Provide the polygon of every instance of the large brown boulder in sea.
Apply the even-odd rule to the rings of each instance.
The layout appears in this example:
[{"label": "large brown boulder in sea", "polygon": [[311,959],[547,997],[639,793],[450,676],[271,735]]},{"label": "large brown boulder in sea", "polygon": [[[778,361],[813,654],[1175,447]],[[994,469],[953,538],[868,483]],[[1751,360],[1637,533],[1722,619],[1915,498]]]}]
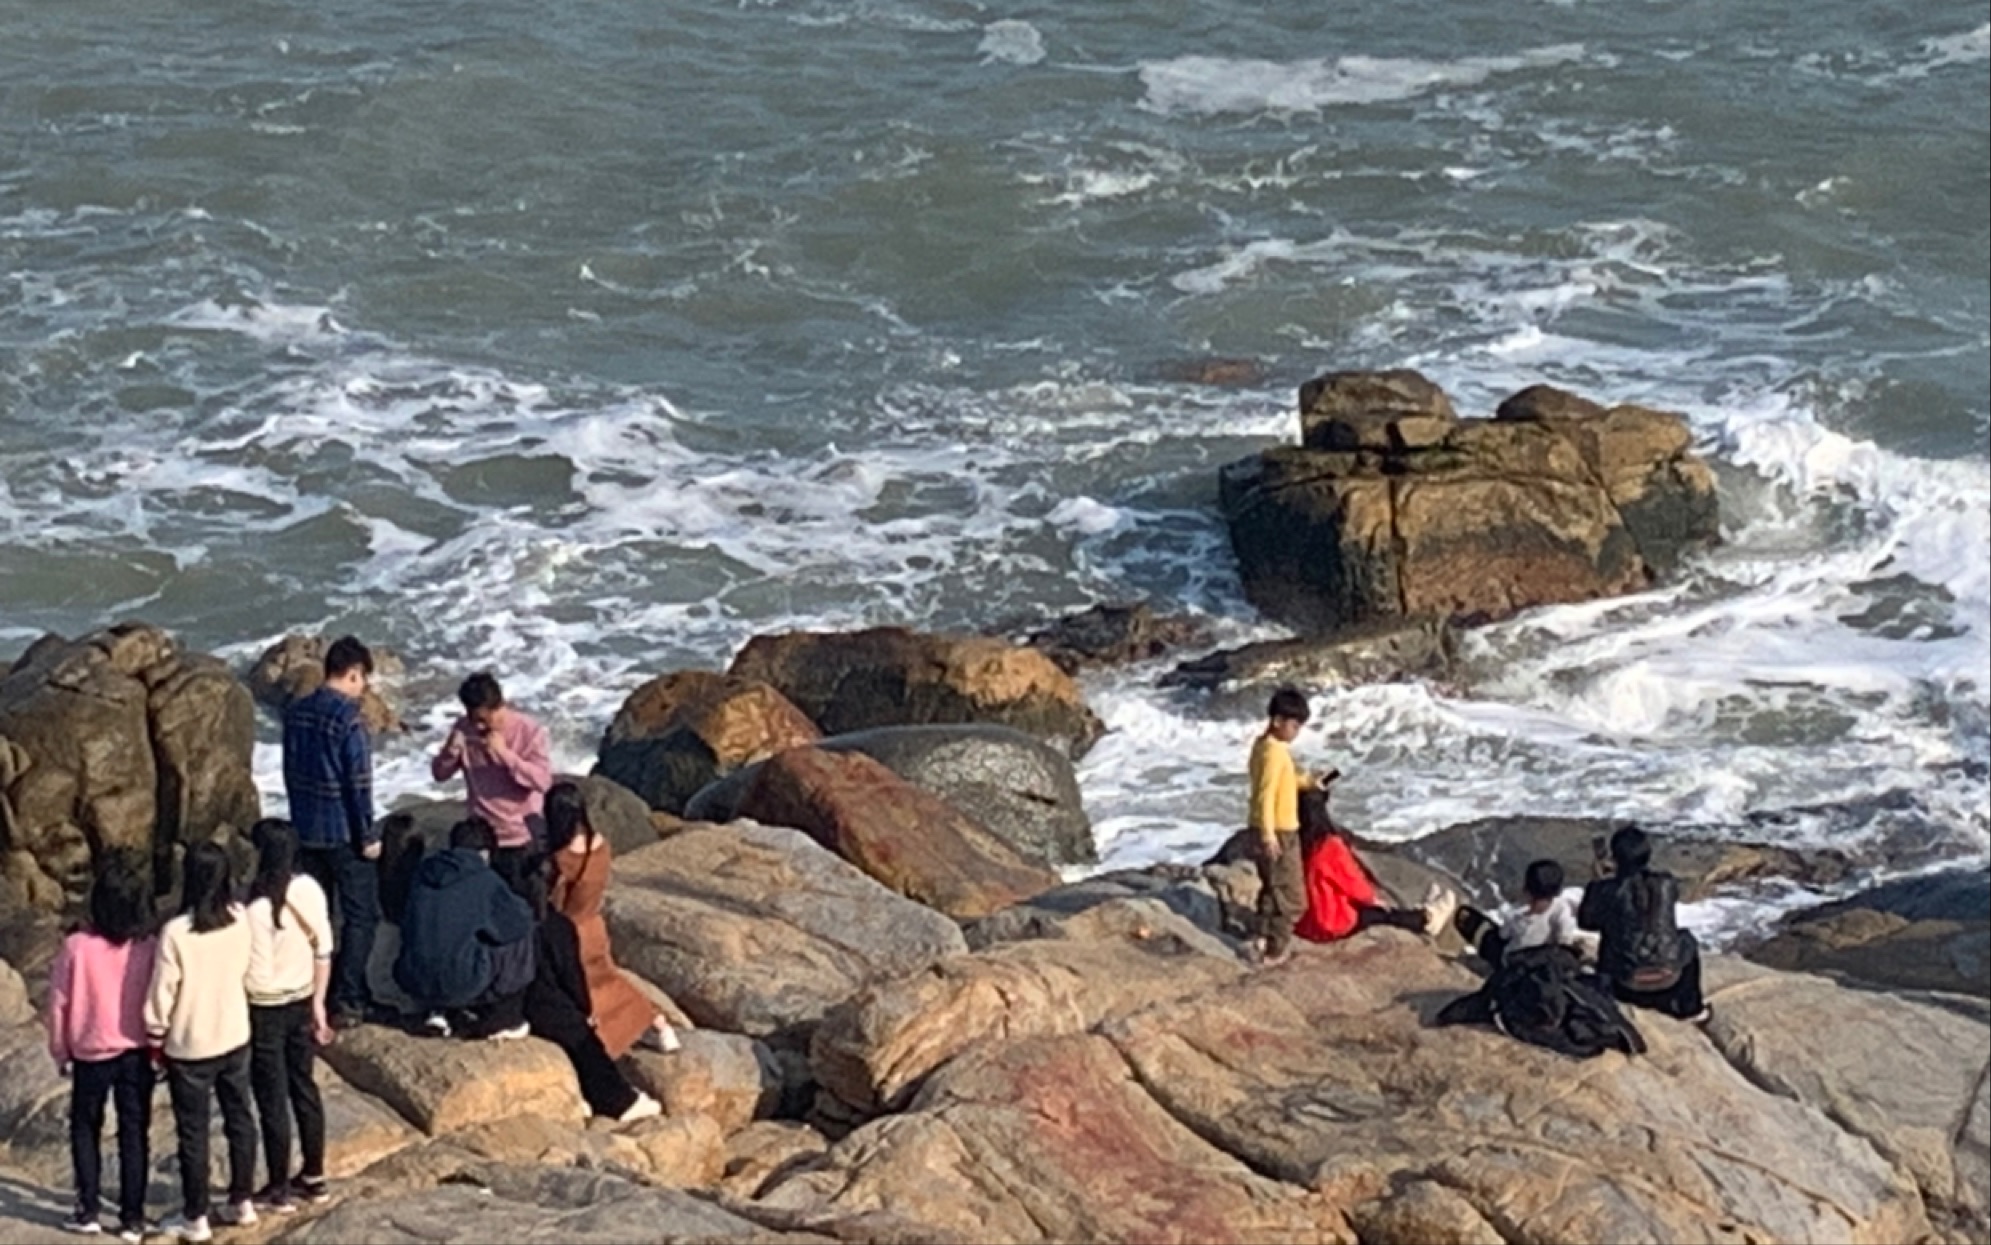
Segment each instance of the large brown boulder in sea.
[{"label": "large brown boulder in sea", "polygon": [[815,742],[821,734],[807,716],[770,684],[703,671],[681,671],[650,680],[629,695],[609,727],[600,746],[595,772],[628,787],[655,809],[682,814],[691,796],[722,776],[787,749]]},{"label": "large brown boulder in sea", "polygon": [[1850,897],[1792,914],[1768,940],[1750,950],[1749,957],[1773,967],[1831,974],[1894,989],[1943,991],[1980,997],[1991,994],[1991,877],[1983,867],[1963,867],[1887,882]]},{"label": "large brown boulder in sea", "polygon": [[[313,693],[324,681],[324,657],[332,641],[323,635],[290,634],[265,648],[243,677],[255,701],[280,714],[291,702]],[[361,719],[374,736],[406,730],[405,723],[375,682],[363,693],[360,705]],[[392,680],[404,670],[399,657],[385,649],[369,645],[376,681]]]},{"label": "large brown boulder in sea", "polygon": [[95,859],[111,853],[126,853],[167,879],[177,845],[246,832],[259,815],[260,802],[251,773],[255,710],[247,692],[219,659],[181,650],[167,633],[148,625],[129,622],[71,641],[52,635],[37,641],[0,681],[0,871],[28,904],[51,909],[85,893]]},{"label": "large brown boulder in sea", "polygon": [[895,627],[836,633],[799,632],[755,637],[740,651],[728,671],[732,676],[773,684],[831,736],[883,726],[980,722],[1009,726],[1055,744],[1076,760],[1088,750],[1105,730],[1070,677],[1042,652],[991,637],[926,633]]},{"label": "large brown boulder in sea", "polygon": [[768,1039],[793,1049],[803,1048],[824,1012],[873,982],[917,971],[967,948],[957,925],[941,914],[894,893],[797,830],[742,823],[731,825],[692,825],[667,840],[618,858],[605,910],[617,959],[627,970],[662,987],[698,1025]]},{"label": "large brown boulder in sea", "polygon": [[1540,385],[1509,398],[1495,419],[1459,419],[1440,388],[1414,371],[1328,373],[1301,388],[1302,445],[1277,448],[1223,468],[1219,492],[1247,594],[1264,613],[1305,631],[1324,631],[1385,618],[1436,616],[1470,623],[1503,618],[1536,605],[1587,600],[1637,590],[1675,566],[1683,553],[1717,538],[1713,474],[1690,450],[1690,433],[1680,416],[1631,406],[1607,408]]}]

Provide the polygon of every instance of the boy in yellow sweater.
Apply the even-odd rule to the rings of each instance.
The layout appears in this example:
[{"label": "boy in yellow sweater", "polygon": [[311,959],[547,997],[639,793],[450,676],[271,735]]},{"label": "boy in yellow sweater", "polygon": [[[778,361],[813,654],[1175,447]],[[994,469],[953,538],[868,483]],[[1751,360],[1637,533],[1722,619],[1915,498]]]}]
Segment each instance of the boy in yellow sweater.
[{"label": "boy in yellow sweater", "polygon": [[1297,771],[1289,746],[1311,715],[1306,695],[1291,687],[1279,689],[1270,699],[1267,729],[1254,743],[1249,759],[1249,827],[1255,839],[1256,861],[1261,883],[1258,910],[1261,928],[1257,946],[1263,965],[1281,964],[1290,957],[1295,926],[1306,911],[1307,899],[1300,840],[1299,793],[1320,784],[1314,776]]}]

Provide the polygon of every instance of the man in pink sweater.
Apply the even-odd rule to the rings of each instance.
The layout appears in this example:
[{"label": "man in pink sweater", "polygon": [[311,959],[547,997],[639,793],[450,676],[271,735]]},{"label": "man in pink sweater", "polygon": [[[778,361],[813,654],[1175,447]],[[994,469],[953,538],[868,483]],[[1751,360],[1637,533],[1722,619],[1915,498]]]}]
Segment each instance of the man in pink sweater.
[{"label": "man in pink sweater", "polygon": [[485,819],[496,832],[498,848],[491,865],[509,879],[544,832],[541,817],[544,796],[553,781],[548,735],[542,724],[507,704],[497,679],[486,671],[467,677],[458,692],[465,711],[431,764],[434,780],[445,783],[461,772],[467,789],[469,817]]}]

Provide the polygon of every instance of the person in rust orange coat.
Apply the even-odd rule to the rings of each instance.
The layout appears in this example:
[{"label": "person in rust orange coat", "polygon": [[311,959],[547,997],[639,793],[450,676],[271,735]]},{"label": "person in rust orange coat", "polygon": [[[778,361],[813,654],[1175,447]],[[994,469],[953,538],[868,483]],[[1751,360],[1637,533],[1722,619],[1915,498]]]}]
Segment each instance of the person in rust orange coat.
[{"label": "person in rust orange coat", "polygon": [[640,1042],[667,1052],[679,1049],[680,1042],[671,1024],[615,964],[601,908],[610,877],[612,852],[607,841],[589,823],[584,797],[576,783],[560,782],[547,791],[544,804],[547,844],[552,872],[550,903],[575,925],[597,1034],[612,1058],[619,1058]]}]

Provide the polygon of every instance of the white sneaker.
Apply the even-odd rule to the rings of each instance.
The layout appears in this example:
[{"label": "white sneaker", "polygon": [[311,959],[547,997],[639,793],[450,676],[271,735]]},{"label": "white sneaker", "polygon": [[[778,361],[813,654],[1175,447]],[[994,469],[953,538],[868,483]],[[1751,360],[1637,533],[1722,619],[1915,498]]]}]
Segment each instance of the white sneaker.
[{"label": "white sneaker", "polygon": [[1449,889],[1435,882],[1427,890],[1424,903],[1425,921],[1425,931],[1428,937],[1436,938],[1449,926],[1458,907],[1458,897]]},{"label": "white sneaker", "polygon": [[216,1217],[220,1223],[226,1226],[245,1227],[254,1226],[260,1219],[252,1199],[244,1199],[239,1201],[226,1203]]},{"label": "white sneaker", "polygon": [[635,1102],[616,1120],[620,1124],[629,1124],[660,1116],[663,1109],[659,1102],[646,1093],[639,1091]]},{"label": "white sneaker", "polygon": [[215,1238],[206,1215],[190,1220],[176,1214],[167,1218],[159,1224],[158,1235],[193,1245],[205,1245]]},{"label": "white sneaker", "polygon": [[440,1013],[432,1013],[423,1020],[423,1031],[430,1036],[444,1038],[452,1037],[452,1029],[447,1017]]},{"label": "white sneaker", "polygon": [[530,1026],[524,1022],[515,1026],[497,1031],[489,1035],[488,1040],[495,1042],[522,1040],[530,1035]]}]

